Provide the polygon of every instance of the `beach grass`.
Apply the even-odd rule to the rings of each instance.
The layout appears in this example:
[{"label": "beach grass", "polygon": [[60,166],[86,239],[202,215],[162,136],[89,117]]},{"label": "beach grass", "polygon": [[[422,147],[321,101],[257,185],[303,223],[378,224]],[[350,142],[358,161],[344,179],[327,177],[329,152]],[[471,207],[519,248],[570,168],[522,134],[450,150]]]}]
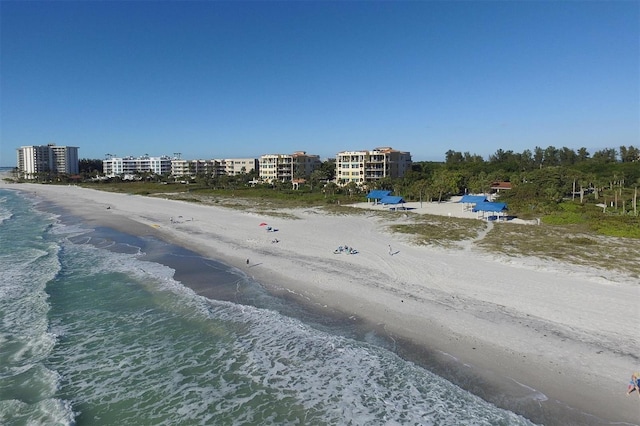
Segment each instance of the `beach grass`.
[{"label": "beach grass", "polygon": [[388,229],[392,232],[411,235],[410,239],[413,243],[421,245],[429,245],[450,248],[454,248],[459,247],[461,242],[475,239],[486,227],[486,223],[475,219],[469,219],[423,214],[414,214],[411,223],[391,224]]},{"label": "beach grass", "polygon": [[595,233],[586,226],[578,225],[543,225],[539,226],[508,223],[496,223],[492,230],[483,238],[475,243],[476,247],[486,251],[512,257],[532,256],[544,259],[565,262],[573,265],[594,267],[606,270],[619,272],[634,278],[640,278],[640,240],[633,238],[613,237],[603,236]]},{"label": "beach grass", "polygon": [[396,212],[362,209],[348,204],[361,200],[300,192],[292,194],[268,190],[258,191],[242,189],[234,190],[199,189],[180,184],[161,185],[156,183],[111,184],[90,185],[95,189],[157,197],[207,205],[211,205],[283,219],[299,219],[294,210],[301,209],[320,209],[324,214],[338,215],[374,215],[392,233],[404,234],[411,243],[451,249],[462,249],[470,244],[481,250],[510,257],[530,256],[584,266],[588,266],[620,272],[636,278],[640,277],[640,242],[637,218],[629,218],[624,229],[620,228],[621,220],[610,221],[603,215],[596,221],[586,219],[587,215],[579,214],[570,206],[561,214],[544,218],[541,226],[497,222],[490,231],[486,233],[487,223],[479,220],[406,212]]}]

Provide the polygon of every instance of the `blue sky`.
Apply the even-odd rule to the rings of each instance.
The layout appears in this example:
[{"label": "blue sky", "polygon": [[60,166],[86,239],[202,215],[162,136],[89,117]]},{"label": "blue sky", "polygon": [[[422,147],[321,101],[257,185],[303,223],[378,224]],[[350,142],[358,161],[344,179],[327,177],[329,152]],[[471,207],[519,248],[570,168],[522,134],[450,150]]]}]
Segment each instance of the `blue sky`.
[{"label": "blue sky", "polygon": [[205,1],[0,1],[0,166],[15,166],[16,147],[52,143],[79,147],[79,158],[104,158],[106,152],[120,156],[171,155],[178,152],[187,159],[246,157],[302,151],[328,158],[343,150],[359,150],[387,146],[412,152],[414,161],[442,160],[449,149],[488,157],[499,149],[520,152],[540,146],[599,149],[640,144],[640,1],[348,1],[221,2]]}]

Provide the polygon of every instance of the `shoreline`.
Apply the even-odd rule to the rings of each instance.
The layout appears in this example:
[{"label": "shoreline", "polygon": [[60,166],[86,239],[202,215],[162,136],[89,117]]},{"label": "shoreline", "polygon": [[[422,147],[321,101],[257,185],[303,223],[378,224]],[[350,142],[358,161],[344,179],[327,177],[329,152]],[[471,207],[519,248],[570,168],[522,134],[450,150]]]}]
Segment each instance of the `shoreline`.
[{"label": "shoreline", "polygon": [[[625,318],[620,312],[635,312],[640,290],[639,282],[614,282],[582,272],[562,272],[562,265],[546,265],[536,262],[518,264],[495,261],[470,250],[453,251],[408,245],[401,237],[385,233],[378,219],[368,216],[330,216],[309,208],[293,211],[297,219],[272,218],[261,215],[156,198],[109,193],[76,187],[18,184],[0,187],[35,194],[92,224],[109,227],[134,235],[150,235],[239,268],[271,291],[285,293],[320,310],[340,312],[367,322],[398,343],[402,356],[425,366],[441,364],[442,371],[433,371],[500,407],[522,414],[533,421],[548,424],[610,424],[614,422],[637,424],[640,418],[640,400],[625,396],[628,375],[637,368],[638,318]],[[335,247],[345,244],[357,248],[358,255],[332,254]],[[447,359],[470,370],[447,372]],[[275,233],[268,233],[258,224],[265,221],[280,229]],[[398,253],[390,256],[387,246],[391,244]],[[281,242],[271,243],[276,236]]]}]

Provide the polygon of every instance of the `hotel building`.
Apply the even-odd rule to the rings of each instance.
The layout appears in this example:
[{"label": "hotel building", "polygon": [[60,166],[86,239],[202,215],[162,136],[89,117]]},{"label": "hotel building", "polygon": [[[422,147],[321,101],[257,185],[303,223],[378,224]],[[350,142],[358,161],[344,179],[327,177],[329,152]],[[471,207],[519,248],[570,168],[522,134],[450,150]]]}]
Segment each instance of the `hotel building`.
[{"label": "hotel building", "polygon": [[62,146],[57,146],[54,144],[30,146],[23,146],[17,149],[17,167],[19,175],[26,179],[34,179],[40,174],[46,173],[63,174],[77,174],[79,171],[78,147]]},{"label": "hotel building", "polygon": [[401,178],[412,166],[411,154],[408,152],[395,150],[389,147],[381,147],[368,151],[343,151],[338,153],[336,157],[336,184],[343,186],[351,182],[362,185],[379,180],[386,177],[393,178]]}]

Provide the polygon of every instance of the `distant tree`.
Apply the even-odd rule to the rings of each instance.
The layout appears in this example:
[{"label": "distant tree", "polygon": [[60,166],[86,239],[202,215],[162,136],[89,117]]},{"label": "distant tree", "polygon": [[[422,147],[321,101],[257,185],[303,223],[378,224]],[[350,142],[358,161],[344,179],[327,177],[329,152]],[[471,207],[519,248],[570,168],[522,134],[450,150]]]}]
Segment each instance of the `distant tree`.
[{"label": "distant tree", "polygon": [[438,202],[441,202],[445,195],[459,193],[460,174],[456,172],[445,169],[441,169],[434,172],[433,179],[431,182],[431,188],[434,194],[438,194]]},{"label": "distant tree", "polygon": [[535,163],[532,152],[529,150],[525,150],[519,157],[519,170],[522,171],[531,170],[535,167]]},{"label": "distant tree", "polygon": [[394,182],[392,181],[394,180],[389,177],[384,177],[374,182],[372,186],[375,187],[372,189],[377,189],[393,191]]},{"label": "distant tree", "polygon": [[611,148],[607,149],[605,149],[598,151],[596,151],[593,155],[593,160],[598,162],[605,163],[616,162],[616,158],[617,154],[615,149]]},{"label": "distant tree", "polygon": [[545,167],[553,166],[557,166],[560,163],[559,158],[559,153],[558,149],[552,146],[548,146],[544,151],[544,163]]},{"label": "distant tree", "polygon": [[583,162],[589,159],[590,154],[589,153],[586,148],[582,147],[577,151],[578,162]]},{"label": "distant tree", "polygon": [[309,177],[309,184],[312,191],[314,189],[313,188],[318,186],[321,181],[325,181],[328,179],[326,171],[322,170],[323,169],[318,168],[311,173]]},{"label": "distant tree", "polygon": [[632,146],[627,147],[625,146],[620,146],[619,150],[621,162],[625,163],[632,162],[636,162],[640,161],[640,150]]},{"label": "distant tree", "polygon": [[337,192],[339,188],[337,184],[333,182],[330,181],[325,184],[322,190],[325,196],[326,199],[327,195],[333,196]]},{"label": "distant tree", "polygon": [[355,182],[351,181],[343,188],[345,191],[349,196],[349,198],[351,198],[356,195],[358,195],[361,191],[361,189]]},{"label": "distant tree", "polygon": [[430,191],[430,187],[429,182],[425,179],[424,179],[413,182],[408,195],[411,195],[412,198],[417,199],[422,203],[424,201],[431,201]]},{"label": "distant tree", "polygon": [[485,172],[481,172],[473,176],[468,180],[467,185],[467,189],[469,193],[488,193],[490,190],[492,179]]},{"label": "distant tree", "polygon": [[559,164],[565,166],[570,166],[576,163],[578,158],[576,153],[571,148],[563,147],[558,153]]},{"label": "distant tree", "polygon": [[79,169],[79,173],[84,177],[94,177],[103,174],[103,164],[102,160],[98,159],[80,159],[78,163]]},{"label": "distant tree", "polygon": [[319,170],[323,171],[326,175],[326,179],[330,180],[334,180],[335,178],[336,160],[335,158],[329,158],[328,160],[321,163],[319,167]]},{"label": "distant tree", "polygon": [[469,152],[465,152],[464,155],[464,162],[468,164],[469,163],[475,163],[479,164],[484,162],[484,160],[480,155],[474,154],[470,154]]},{"label": "distant tree", "polygon": [[450,150],[448,150],[445,154],[445,164],[450,165],[460,164],[464,162],[464,158],[461,152]]},{"label": "distant tree", "polygon": [[542,168],[544,165],[544,150],[540,147],[536,146],[534,150],[533,158],[534,160],[534,165],[539,168]]}]

